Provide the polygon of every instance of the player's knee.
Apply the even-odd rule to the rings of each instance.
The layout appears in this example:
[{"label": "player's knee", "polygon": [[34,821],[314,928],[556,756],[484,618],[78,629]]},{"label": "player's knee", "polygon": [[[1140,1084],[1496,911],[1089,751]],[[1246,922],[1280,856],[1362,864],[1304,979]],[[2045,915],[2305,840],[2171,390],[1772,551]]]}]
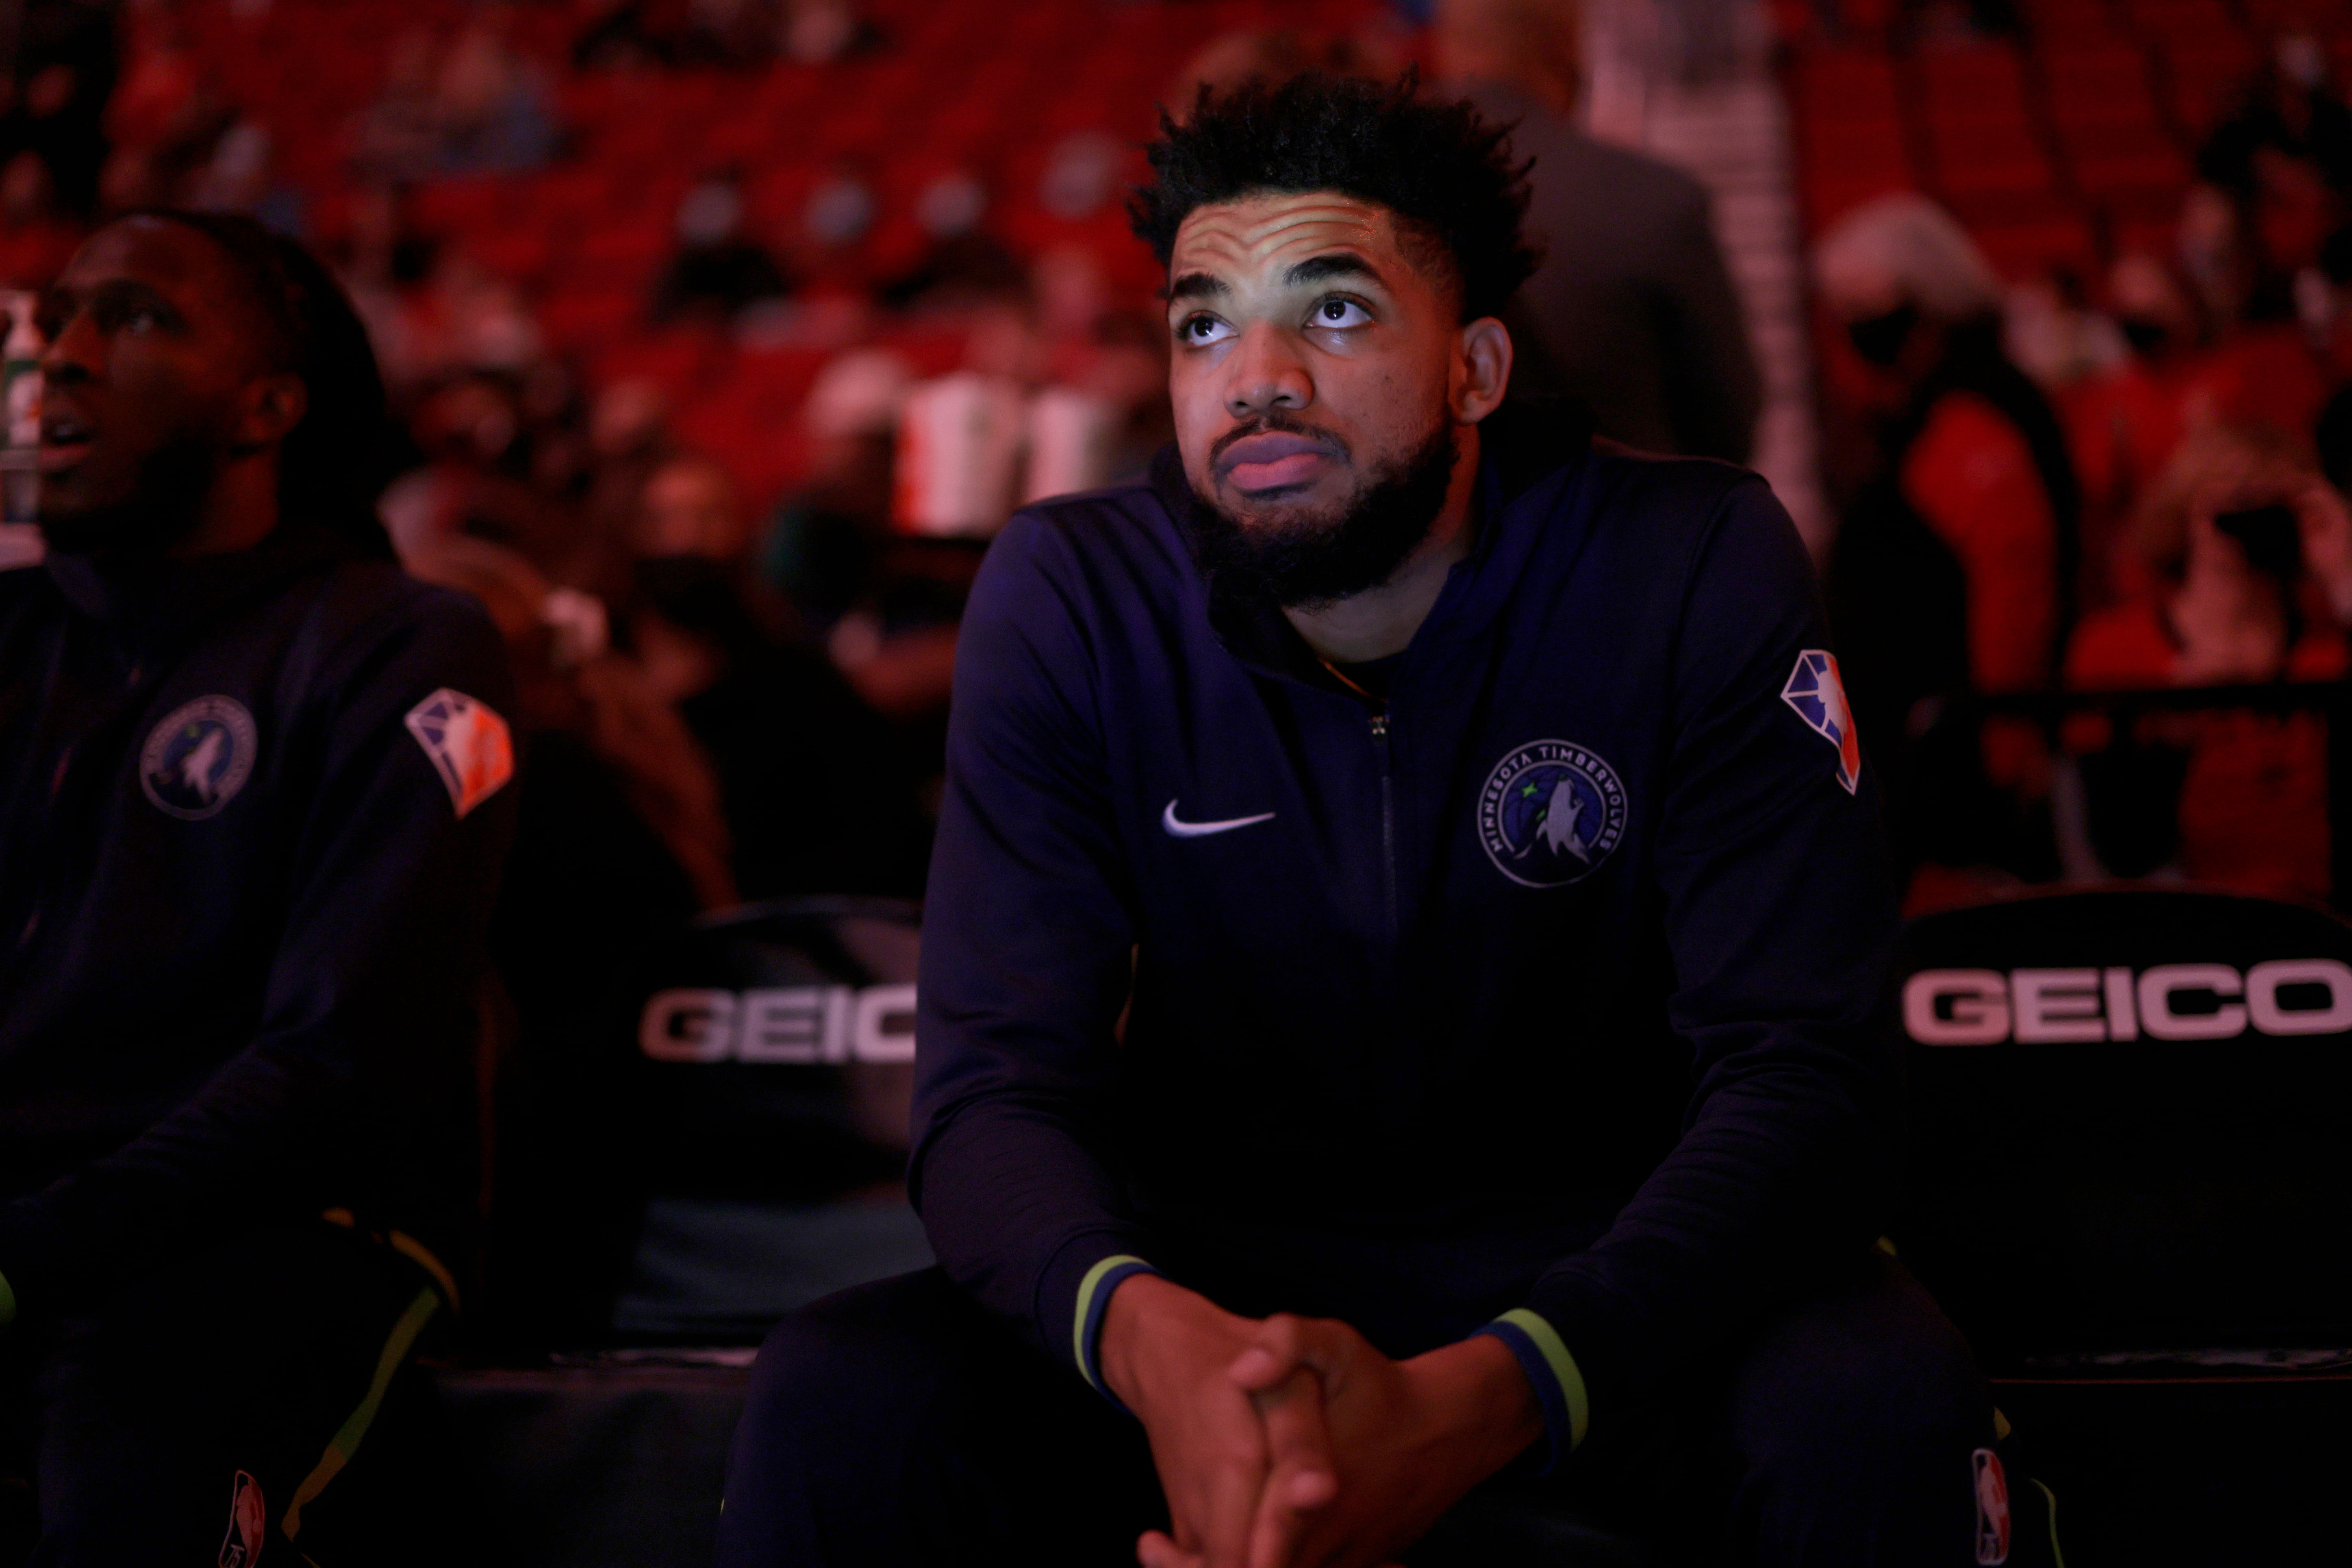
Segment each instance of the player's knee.
[{"label": "player's knee", "polygon": [[1798,1311],[1776,1336],[1769,1334],[1738,1380],[1734,1422],[1735,1439],[1751,1464],[1884,1473],[1917,1465],[1946,1466],[1949,1458],[1990,1440],[1990,1402],[1969,1345],[1917,1285],[1895,1273],[1892,1286],[1878,1283]]},{"label": "player's knee", "polygon": [[1868,1348],[1845,1373],[1828,1377],[1820,1390],[1812,1426],[1825,1435],[1824,1447],[1876,1453],[1890,1461],[1936,1463],[1955,1451],[1964,1451],[1984,1441],[1990,1408],[1965,1343],[1955,1334],[1895,1338]]},{"label": "player's knee", "polygon": [[953,1354],[940,1330],[940,1298],[951,1289],[935,1270],[857,1287],[787,1314],[763,1342],[755,1361],[738,1445],[771,1452],[804,1449],[811,1441],[832,1445],[848,1432],[865,1432],[879,1424],[907,1424],[930,1405],[937,1385],[952,1371]]}]

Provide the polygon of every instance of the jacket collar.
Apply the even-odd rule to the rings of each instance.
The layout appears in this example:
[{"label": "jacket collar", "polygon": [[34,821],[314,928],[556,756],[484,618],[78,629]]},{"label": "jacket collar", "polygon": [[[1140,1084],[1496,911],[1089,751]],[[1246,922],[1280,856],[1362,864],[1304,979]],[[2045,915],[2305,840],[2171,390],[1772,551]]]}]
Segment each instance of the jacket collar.
[{"label": "jacket collar", "polygon": [[[1532,398],[1507,404],[1480,424],[1481,451],[1475,494],[1477,532],[1470,553],[1456,565],[1407,652],[1475,636],[1508,595],[1545,525],[1592,445],[1590,419],[1565,403]],[[1353,697],[1329,674],[1272,599],[1221,585],[1195,565],[1213,633],[1230,653],[1250,668]],[[1171,443],[1154,456],[1150,485],[1182,535],[1194,500],[1177,447]]]},{"label": "jacket collar", "polygon": [[181,561],[152,558],[122,559],[53,552],[43,565],[67,603],[125,646],[151,651],[185,644],[207,626],[243,605],[359,552],[332,530],[315,524],[289,521],[253,549]]}]

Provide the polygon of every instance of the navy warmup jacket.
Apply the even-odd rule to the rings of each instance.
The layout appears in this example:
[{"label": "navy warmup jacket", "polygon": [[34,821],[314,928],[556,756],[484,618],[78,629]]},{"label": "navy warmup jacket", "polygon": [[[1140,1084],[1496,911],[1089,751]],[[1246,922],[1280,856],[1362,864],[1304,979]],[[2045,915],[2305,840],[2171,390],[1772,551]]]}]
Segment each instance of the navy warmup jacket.
[{"label": "navy warmup jacket", "polygon": [[508,665],[498,632],[474,601],[419,584],[322,531],[289,525],[255,551],[110,574],[72,555],[0,575],[0,1273],[28,1313],[77,1309],[170,1255],[239,1228],[353,1208],[362,1222],[449,1247],[472,1202],[467,1121],[482,933],[510,828]]},{"label": "navy warmup jacket", "polygon": [[1098,1385],[1092,1348],[1110,1286],[1148,1265],[1237,1310],[1340,1317],[1394,1356],[1491,1331],[1530,1371],[1561,1453],[1600,1415],[1705,1353],[1832,1254],[1867,1245],[1881,1216],[1891,1068],[1877,1005],[1895,920],[1874,795],[1843,710],[1808,558],[1762,481],[1718,462],[1645,458],[1593,446],[1559,417],[1512,408],[1486,422],[1476,541],[1394,670],[1384,712],[1329,678],[1275,607],[1215,594],[1190,559],[1178,519],[1191,500],[1172,449],[1145,484],[1043,503],[1016,516],[989,553],[964,620],[919,985],[915,1193],[940,1262],[982,1304]]}]

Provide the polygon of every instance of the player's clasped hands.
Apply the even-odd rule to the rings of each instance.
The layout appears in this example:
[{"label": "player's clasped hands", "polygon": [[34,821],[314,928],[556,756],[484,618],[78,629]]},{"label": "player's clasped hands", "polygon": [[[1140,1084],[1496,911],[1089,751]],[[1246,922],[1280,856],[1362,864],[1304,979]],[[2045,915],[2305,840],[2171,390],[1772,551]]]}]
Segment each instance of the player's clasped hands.
[{"label": "player's clasped hands", "polygon": [[1140,1275],[1122,1284],[1103,1330],[1104,1374],[1145,1426],[1171,1517],[1171,1531],[1148,1531],[1138,1543],[1142,1568],[1384,1568],[1456,1500],[1542,1435],[1539,1410],[1513,1357],[1497,1341],[1473,1339],[1401,1362],[1388,1359],[1347,1323],[1280,1315],[1260,1321],[1227,1313],[1196,1294],[1158,1278]]}]

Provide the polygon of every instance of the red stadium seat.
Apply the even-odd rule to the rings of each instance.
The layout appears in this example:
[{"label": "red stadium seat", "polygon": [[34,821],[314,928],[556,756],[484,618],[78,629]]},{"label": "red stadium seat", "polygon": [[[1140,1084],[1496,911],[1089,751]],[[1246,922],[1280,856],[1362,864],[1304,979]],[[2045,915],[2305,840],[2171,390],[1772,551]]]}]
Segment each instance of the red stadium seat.
[{"label": "red stadium seat", "polygon": [[2118,255],[2136,252],[2158,256],[2169,256],[2175,247],[2178,227],[2177,210],[2170,214],[2133,217],[2117,215],[2112,216],[2109,229],[2111,247]]},{"label": "red stadium seat", "polygon": [[2169,43],[2241,34],[2240,23],[2221,0],[2119,0],[2123,12],[2135,29]]},{"label": "red stadium seat", "polygon": [[2046,48],[2038,59],[2052,120],[2063,130],[2073,123],[2129,124],[2152,136],[2161,136],[2156,99],[2151,88],[2150,63],[2144,51],[2125,43]]},{"label": "red stadium seat", "polygon": [[2021,7],[2033,38],[2045,44],[2077,41],[2095,41],[2116,37],[2117,22],[2105,0],[2033,0]]},{"label": "red stadium seat", "polygon": [[411,205],[418,225],[432,234],[458,237],[493,224],[512,197],[506,181],[480,176],[430,181],[416,187]]},{"label": "red stadium seat", "polygon": [[1893,121],[1900,116],[1901,92],[1891,60],[1882,55],[1859,51],[1822,49],[1805,52],[1797,58],[1790,76],[1794,110],[1802,118],[1824,121],[1866,120]]},{"label": "red stadium seat", "polygon": [[548,297],[540,304],[539,314],[542,328],[552,343],[564,350],[594,352],[637,329],[645,319],[646,304],[644,293],[638,290],[589,289],[572,288]]},{"label": "red stadium seat", "polygon": [[2013,46],[1999,43],[1922,49],[1916,59],[1921,107],[1930,122],[1969,123],[2024,119],[2027,102],[2022,57]]},{"label": "red stadium seat", "polygon": [[2021,121],[1994,122],[1954,128],[1931,123],[1928,129],[1928,168],[1932,183],[1955,200],[1976,195],[2043,193],[2057,188],[2053,164],[2031,129]]},{"label": "red stadium seat", "polygon": [[509,280],[537,281],[550,270],[556,258],[552,237],[541,226],[533,226],[496,231],[480,231],[462,238],[462,250],[483,268]]},{"label": "red stadium seat", "polygon": [[2159,213],[2175,216],[2192,178],[2187,158],[2165,140],[2133,132],[2093,127],[2063,142],[2063,162],[2076,191],[2110,215]]}]

